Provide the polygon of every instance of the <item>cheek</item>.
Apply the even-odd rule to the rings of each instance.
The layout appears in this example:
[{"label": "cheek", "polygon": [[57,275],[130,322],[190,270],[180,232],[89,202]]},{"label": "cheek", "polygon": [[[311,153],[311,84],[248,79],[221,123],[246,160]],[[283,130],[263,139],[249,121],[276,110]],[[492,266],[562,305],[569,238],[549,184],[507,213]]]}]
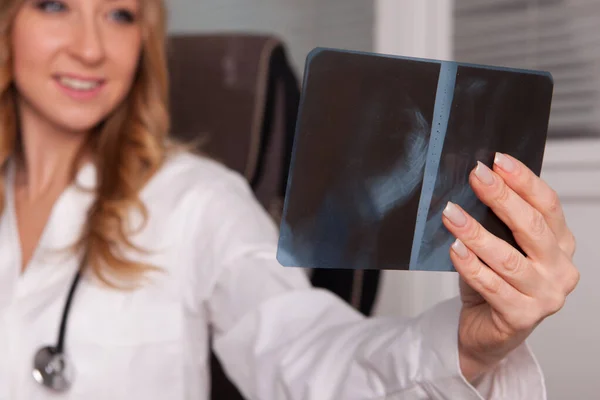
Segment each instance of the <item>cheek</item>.
[{"label": "cheek", "polygon": [[111,63],[113,66],[113,76],[120,82],[120,86],[124,89],[129,88],[133,81],[136,72],[138,68],[142,44],[140,39],[136,37],[132,37],[130,38],[120,38],[120,40],[114,41],[115,45],[109,47]]},{"label": "cheek", "polygon": [[13,70],[17,79],[23,75],[31,77],[33,70],[35,70],[44,64],[44,46],[39,43],[39,42],[31,40],[31,37],[18,31],[14,31],[12,45],[11,44],[12,52]]},{"label": "cheek", "polygon": [[14,75],[16,80],[25,83],[38,79],[44,76],[41,72],[48,64],[57,46],[56,39],[46,35],[38,34],[37,29],[33,26],[30,31],[25,32],[19,29],[14,30],[11,44],[12,48],[12,59]]}]

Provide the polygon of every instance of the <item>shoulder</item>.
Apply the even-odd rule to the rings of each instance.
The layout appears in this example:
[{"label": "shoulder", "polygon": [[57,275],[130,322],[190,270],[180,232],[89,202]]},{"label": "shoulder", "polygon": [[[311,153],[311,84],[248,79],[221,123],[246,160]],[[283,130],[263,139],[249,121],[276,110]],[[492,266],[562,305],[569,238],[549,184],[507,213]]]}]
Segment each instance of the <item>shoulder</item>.
[{"label": "shoulder", "polygon": [[170,157],[149,184],[148,198],[143,199],[149,207],[152,215],[159,220],[166,219],[172,230],[181,230],[187,232],[187,237],[193,241],[195,246],[202,242],[210,247],[205,249],[207,253],[218,254],[223,258],[225,253],[237,254],[237,251],[255,247],[268,248],[270,252],[277,243],[278,231],[275,222],[257,200],[247,180],[239,173],[212,159],[188,153],[179,153]]},{"label": "shoulder", "polygon": [[186,152],[179,152],[170,155],[163,165],[151,180],[142,194],[142,200],[159,214],[186,216],[186,220],[214,227],[222,227],[226,222],[235,220],[239,222],[254,218],[263,219],[267,214],[256,198],[247,180],[238,172],[211,158]]},{"label": "shoulder", "polygon": [[171,184],[180,185],[186,187],[194,187],[215,188],[226,183],[238,184],[242,181],[246,182],[241,175],[218,161],[206,156],[198,155],[184,151],[180,151],[172,153],[168,156],[163,165],[156,175],[157,180],[168,180]]},{"label": "shoulder", "polygon": [[241,195],[252,197],[252,192],[247,181],[240,173],[209,157],[193,154],[189,152],[180,151],[170,155],[148,185],[147,189],[156,196],[181,198],[192,196],[196,201],[213,196]]},{"label": "shoulder", "polygon": [[234,235],[243,236],[246,241],[260,239],[272,242],[276,236],[276,227],[264,208],[260,205],[247,181],[242,175],[213,159],[185,152],[170,155],[141,193],[141,199],[147,209],[149,217],[148,232],[183,232],[184,241],[205,242],[210,244],[214,251],[222,242],[226,242]]}]

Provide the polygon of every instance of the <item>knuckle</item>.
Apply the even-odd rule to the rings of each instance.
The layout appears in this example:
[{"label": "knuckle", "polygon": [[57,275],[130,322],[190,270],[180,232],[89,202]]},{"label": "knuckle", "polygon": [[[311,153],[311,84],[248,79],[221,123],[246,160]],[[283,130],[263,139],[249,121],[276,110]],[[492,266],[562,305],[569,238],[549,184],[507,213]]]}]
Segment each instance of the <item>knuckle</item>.
[{"label": "knuckle", "polygon": [[521,168],[521,175],[520,173],[521,179],[521,183],[522,187],[527,188],[531,188],[536,183],[535,181],[539,179],[538,177],[534,175],[531,171],[523,171]]},{"label": "knuckle", "polygon": [[[496,275],[489,275],[488,277],[484,278],[480,276],[479,278],[482,285],[489,294],[496,295],[500,294],[502,286],[502,282],[500,278]],[[480,270],[487,267],[481,266]],[[482,275],[481,273],[478,275]]]},{"label": "knuckle", "polygon": [[522,270],[523,264],[523,258],[519,252],[512,250],[514,251],[508,251],[503,258],[501,265],[504,270],[512,272],[513,274],[517,273]]},{"label": "knuckle", "polygon": [[570,288],[570,292],[572,292],[577,286],[578,285],[581,278],[581,274],[579,270],[575,268],[574,267],[574,271],[572,275],[572,282]]},{"label": "knuckle", "polygon": [[566,294],[570,294],[577,286],[580,280],[581,275],[579,270],[573,265],[572,265],[567,274],[567,276],[565,280],[564,278],[565,286],[565,292]]},{"label": "knuckle", "polygon": [[529,232],[534,236],[538,237],[543,236],[546,232],[547,228],[547,224],[542,214],[538,211],[534,210],[528,224]]},{"label": "knuckle", "polygon": [[563,213],[562,212],[562,207],[559,195],[558,194],[554,189],[551,189],[548,201],[548,212],[554,215]]},{"label": "knuckle", "polygon": [[466,240],[472,245],[476,247],[480,247],[483,243],[485,235],[482,227],[478,222],[474,222],[469,230],[466,234]]},{"label": "knuckle", "polygon": [[564,245],[563,250],[568,256],[572,258],[574,255],[576,251],[577,245],[575,237],[572,232],[569,231],[569,232],[566,239],[565,240],[566,243]]},{"label": "knuckle", "polygon": [[483,280],[482,274],[483,276],[482,266],[474,266],[470,269],[470,273],[464,278],[466,278],[466,282],[482,282]]},{"label": "knuckle", "polygon": [[561,251],[571,260],[576,252],[577,244],[576,239],[574,235],[570,230],[566,229],[564,233],[557,235],[558,241],[558,245]]},{"label": "knuckle", "polygon": [[510,191],[507,185],[503,182],[500,184],[495,197],[496,201],[501,204],[504,204],[508,202],[510,195]]},{"label": "knuckle", "polygon": [[545,303],[543,308],[544,312],[544,317],[549,316],[554,314],[563,308],[566,301],[566,297],[558,291],[552,291],[547,297],[544,302]]}]

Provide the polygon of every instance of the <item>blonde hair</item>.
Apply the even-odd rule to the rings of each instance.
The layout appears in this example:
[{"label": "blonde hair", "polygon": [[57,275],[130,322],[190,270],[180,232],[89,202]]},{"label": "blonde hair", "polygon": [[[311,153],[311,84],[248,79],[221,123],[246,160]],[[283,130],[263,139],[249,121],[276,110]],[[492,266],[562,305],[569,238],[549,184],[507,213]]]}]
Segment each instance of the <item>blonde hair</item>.
[{"label": "blonde hair", "polygon": [[[97,183],[95,200],[89,211],[82,235],[74,247],[87,250],[88,268],[102,282],[112,287],[118,287],[117,282],[129,282],[136,286],[147,271],[157,269],[152,266],[130,261],[123,256],[123,248],[141,251],[130,240],[126,219],[131,210],[137,208],[147,220],[147,211],[139,196],[140,191],[152,175],[162,166],[169,147],[167,135],[169,131],[168,96],[168,76],[166,62],[166,11],[162,0],[142,0],[141,5],[142,49],[138,67],[131,90],[124,102],[107,117],[90,137],[85,147],[93,153],[97,169]],[[4,210],[5,174],[9,158],[19,152],[18,141],[18,127],[10,45],[10,34],[12,22],[23,0],[3,0],[0,5],[0,213]],[[73,166],[73,179],[76,174]]]}]

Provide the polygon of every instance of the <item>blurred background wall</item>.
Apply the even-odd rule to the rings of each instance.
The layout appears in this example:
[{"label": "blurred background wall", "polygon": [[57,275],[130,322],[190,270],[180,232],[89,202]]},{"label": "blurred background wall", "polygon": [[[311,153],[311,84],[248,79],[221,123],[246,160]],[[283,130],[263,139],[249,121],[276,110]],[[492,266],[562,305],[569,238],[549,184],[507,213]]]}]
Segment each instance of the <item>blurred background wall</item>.
[{"label": "blurred background wall", "polygon": [[[581,272],[581,282],[563,311],[547,320],[533,335],[530,342],[545,372],[550,400],[592,400],[600,398],[600,380],[597,376],[597,364],[600,359],[600,311],[600,239],[600,68],[600,0],[248,0],[170,0],[170,28],[173,33],[190,32],[237,31],[274,33],[285,40],[298,75],[302,75],[305,55],[316,45],[403,55],[550,70],[556,82],[550,133],[542,175],[558,192],[563,201],[568,221],[578,240],[577,264]],[[385,271],[375,307],[378,315],[415,315],[437,302],[458,294],[456,273]]]},{"label": "blurred background wall", "polygon": [[368,51],[373,49],[375,7],[373,1],[357,0],[168,0],[170,16],[170,30],[175,33],[229,31],[254,32],[276,34],[285,40],[297,73],[301,76],[307,53],[316,46],[349,48]]}]

